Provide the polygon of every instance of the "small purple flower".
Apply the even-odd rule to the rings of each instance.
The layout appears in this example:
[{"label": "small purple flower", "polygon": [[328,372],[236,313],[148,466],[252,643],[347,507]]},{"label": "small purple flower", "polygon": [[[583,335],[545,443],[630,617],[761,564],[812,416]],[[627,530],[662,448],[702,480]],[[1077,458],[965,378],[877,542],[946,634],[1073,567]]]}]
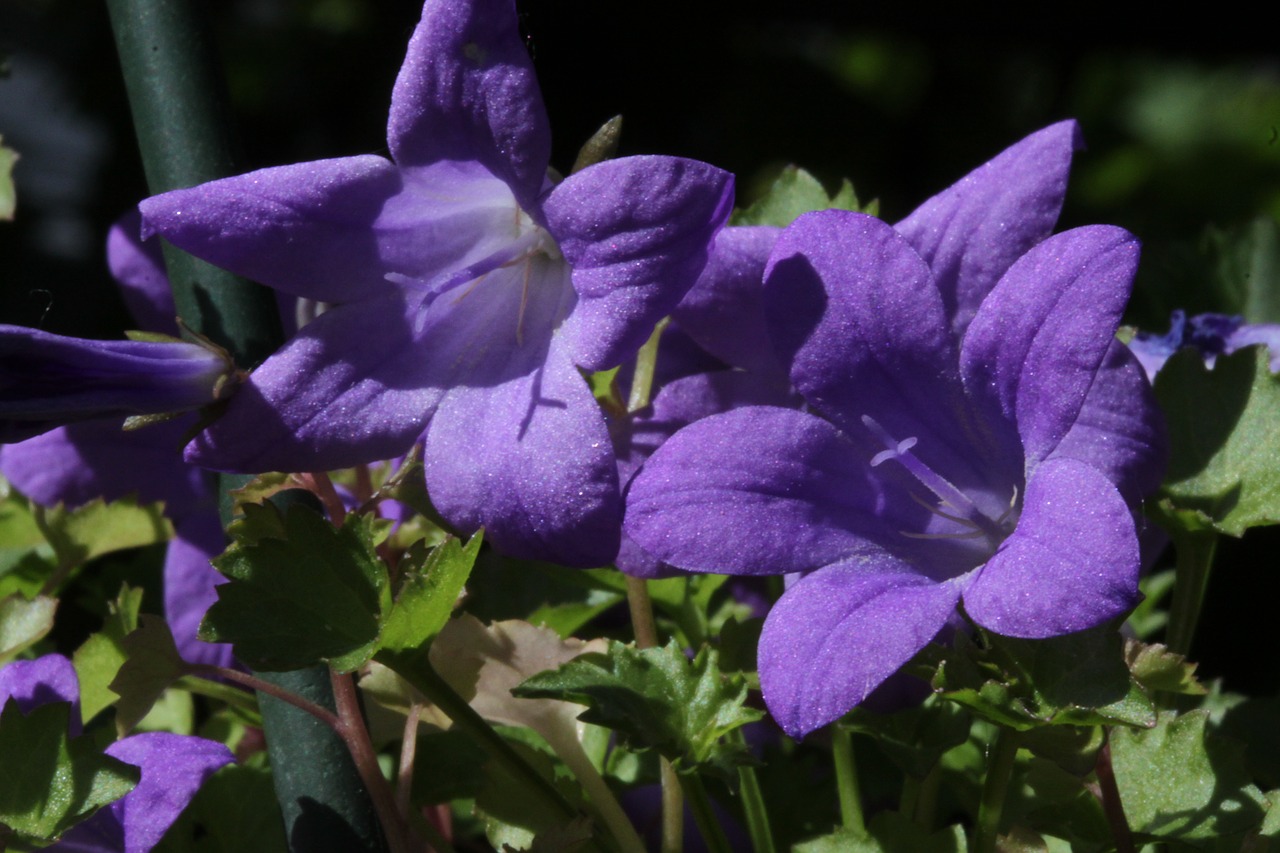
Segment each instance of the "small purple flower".
[{"label": "small purple flower", "polygon": [[186,411],[205,406],[226,395],[234,387],[235,371],[228,357],[203,346],[186,342],[105,341],[71,338],[22,327],[0,325],[0,442],[19,441],[62,425],[81,421]]},{"label": "small purple flower", "polygon": [[1171,316],[1169,333],[1162,335],[1138,331],[1128,346],[1142,365],[1148,377],[1152,381],[1167,359],[1184,346],[1195,347],[1211,367],[1217,355],[1227,355],[1247,346],[1258,344],[1266,345],[1270,352],[1270,366],[1273,373],[1280,372],[1280,324],[1247,324],[1243,317],[1213,313],[1206,313],[1188,317],[1183,310],[1175,310]]},{"label": "small purple flower", "polygon": [[[235,759],[225,745],[202,738],[161,732],[132,734],[108,746],[104,753],[141,769],[141,780],[131,792],[71,829],[48,850],[90,853],[145,853],[156,845],[210,775]],[[70,660],[59,655],[48,655],[35,660],[14,662],[0,668],[0,709],[12,697],[24,715],[43,704],[66,701],[72,705],[71,734],[75,737],[81,729],[78,680]]]},{"label": "small purple flower", "polygon": [[1123,613],[1136,600],[1139,557],[1133,505],[1158,484],[1163,464],[1163,433],[1148,385],[1134,357],[1113,338],[1139,257],[1136,239],[1120,229],[1098,225],[1050,236],[1060,206],[1077,129],[1069,121],[1037,132],[928,202],[896,227],[860,214],[829,210],[802,216],[777,241],[766,272],[765,297],[770,335],[809,411],[750,406],[698,421],[666,441],[631,483],[625,529],[645,550],[682,569],[752,575],[804,572],[772,609],[760,638],[759,665],[765,702],[785,731],[798,737],[836,719],[861,701],[951,622],[961,601],[970,619],[996,633],[1036,639],[1081,630]]},{"label": "small purple flower", "polygon": [[587,566],[610,562],[618,547],[621,501],[606,423],[578,370],[610,368],[631,356],[696,279],[732,203],[732,176],[701,162],[668,157],[628,157],[591,166],[553,185],[547,178],[550,138],[542,100],[510,0],[435,0],[427,4],[393,91],[388,132],[391,157],[359,156],[274,168],[152,198],[141,205],[146,229],[201,257],[278,289],[333,305],[257,369],[225,414],[187,449],[188,460],[209,468],[243,471],[328,469],[397,456],[423,436],[427,487],[440,514],[461,530],[485,527],[488,540],[511,554]]}]

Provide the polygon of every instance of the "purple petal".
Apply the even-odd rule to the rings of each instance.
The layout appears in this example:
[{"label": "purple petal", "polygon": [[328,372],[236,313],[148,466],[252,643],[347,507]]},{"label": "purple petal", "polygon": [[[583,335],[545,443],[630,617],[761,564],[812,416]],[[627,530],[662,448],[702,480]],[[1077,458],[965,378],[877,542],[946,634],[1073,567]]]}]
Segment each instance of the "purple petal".
[{"label": "purple petal", "polygon": [[962,346],[961,367],[967,391],[986,411],[990,428],[1006,431],[1002,441],[1009,444],[1008,427],[1015,427],[1024,447],[1029,470],[1052,451],[1072,427],[1108,351],[1131,288],[1140,250],[1137,240],[1125,230],[1110,226],[1087,226],[1053,236],[1039,244],[1015,263],[988,297],[971,324]]},{"label": "purple petal", "polygon": [[214,503],[201,471],[181,463],[182,440],[194,421],[194,415],[137,430],[125,431],[115,422],[90,422],[69,425],[16,444],[0,446],[0,471],[25,495],[44,507],[60,502],[76,507],[99,497],[112,501],[134,493],[142,503],[164,501],[166,514],[177,521],[200,508],[212,508]]},{"label": "purple petal", "polygon": [[957,338],[961,337],[979,306],[998,280],[1021,255],[1050,235],[1061,211],[1073,152],[1084,147],[1076,122],[1066,120],[1030,135],[929,200],[896,226],[931,268]]},{"label": "purple petal", "polygon": [[380,299],[334,307],[308,325],[253,373],[222,415],[186,449],[187,461],[205,468],[245,472],[329,470],[393,457],[404,453],[417,438],[443,392],[432,380],[433,365],[410,325],[405,297],[396,294]]},{"label": "purple petal", "polygon": [[545,110],[531,62],[519,32],[514,0],[443,0],[427,3],[393,90],[388,131],[391,154],[401,167],[418,167],[446,160],[478,163],[511,187],[522,208],[531,211],[544,183],[550,155],[550,135]]},{"label": "purple petal", "polygon": [[1227,338],[1225,352],[1230,353],[1247,346],[1260,344],[1268,347],[1270,358],[1269,365],[1272,373],[1280,373],[1280,324],[1244,324]]},{"label": "purple petal", "polygon": [[179,653],[189,662],[228,667],[234,666],[231,644],[216,644],[199,641],[196,636],[200,623],[209,607],[216,601],[215,587],[226,580],[209,564],[212,558],[222,553],[225,546],[225,536],[216,513],[197,515],[176,528],[174,539],[169,543],[164,566],[164,601],[165,613]]},{"label": "purple petal", "polygon": [[785,372],[771,348],[763,296],[763,279],[766,262],[781,231],[778,227],[727,227],[717,235],[705,270],[673,312],[674,319],[702,347],[728,364],[756,372]]},{"label": "purple petal", "polygon": [[292,294],[327,302],[342,302],[375,297],[392,289],[382,257],[381,242],[397,240],[395,222],[380,233],[376,226],[385,203],[406,190],[396,167],[384,158],[368,155],[275,167],[154,196],[139,204],[144,219],[143,238],[158,234],[189,253],[251,279]]},{"label": "purple petal", "polygon": [[610,160],[578,172],[553,189],[543,204],[548,227],[573,270],[573,284],[581,300],[561,331],[569,340],[576,363],[592,371],[620,364],[644,343],[656,323],[673,309],[703,271],[713,239],[728,217],[733,201],[733,180],[731,174],[697,161],[669,157],[649,156]]},{"label": "purple petal", "polygon": [[1120,491],[1131,506],[1155,491],[1162,481],[1168,450],[1164,421],[1142,367],[1124,344],[1114,339],[1074,424],[1053,453],[1053,457],[1069,457],[1085,462],[1103,473]]},{"label": "purple petal", "polygon": [[966,612],[975,622],[997,633],[1023,638],[1043,638],[1083,630],[1126,612],[1136,603],[1140,556],[1134,520],[1122,496],[1104,475],[1088,465],[1072,459],[1053,458],[1041,463],[1030,480],[1018,526],[963,593]]},{"label": "purple petal", "polygon": [[125,853],[145,853],[154,847],[190,802],[206,779],[222,767],[233,762],[234,758],[225,745],[202,738],[161,732],[132,735],[108,746],[105,751],[108,755],[141,768],[141,779],[133,791],[107,808],[124,828]]},{"label": "purple petal", "polygon": [[78,679],[71,661],[61,655],[50,654],[33,660],[19,660],[0,666],[0,709],[12,697],[22,714],[28,714],[34,709],[48,703],[67,702],[74,705],[69,718],[73,736],[80,732],[79,689]]},{"label": "purple petal", "polygon": [[434,505],[451,524],[467,532],[484,526],[486,539],[502,552],[522,558],[552,560],[568,565],[588,567],[608,564],[617,552],[621,513],[615,462],[603,415],[559,339],[552,339],[544,352],[513,353],[508,369],[514,375],[492,384],[459,385],[449,391],[427,430],[424,460],[428,490]]},{"label": "purple petal", "polygon": [[142,329],[177,336],[179,332],[175,319],[176,312],[158,240],[153,240],[143,243],[139,236],[142,225],[141,215],[132,209],[113,225],[108,234],[106,249],[108,266],[112,275],[121,286],[121,293],[131,313]]},{"label": "purple petal", "polygon": [[878,501],[885,501],[880,482],[870,477],[860,454],[833,426],[811,415],[772,407],[748,407],[703,419],[681,430],[658,449],[632,481],[627,495],[626,530],[639,546],[665,562],[687,570],[740,574],[777,574],[810,570],[858,552],[880,549],[875,543],[893,536],[896,527],[876,515]]},{"label": "purple petal", "polygon": [[767,617],[759,643],[759,671],[764,698],[770,712],[787,734],[798,738],[843,716],[937,636],[953,613],[961,591],[957,582],[936,583],[913,572],[909,565],[882,554],[873,558],[836,563],[809,574],[789,588]]}]

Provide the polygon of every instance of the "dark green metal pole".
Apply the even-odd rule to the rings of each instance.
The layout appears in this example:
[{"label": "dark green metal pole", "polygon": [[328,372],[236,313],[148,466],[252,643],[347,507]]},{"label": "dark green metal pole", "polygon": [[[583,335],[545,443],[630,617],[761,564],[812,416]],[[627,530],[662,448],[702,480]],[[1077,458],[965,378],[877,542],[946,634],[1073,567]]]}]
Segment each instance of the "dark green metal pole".
[{"label": "dark green metal pole", "polygon": [[[225,88],[200,0],[107,0],[150,192],[154,193],[188,187],[235,173]],[[345,745],[330,729],[300,710],[260,694],[265,733],[290,846],[296,853],[378,853],[385,850],[374,813]],[[283,336],[272,292],[164,244],[165,261],[179,316],[189,327],[227,348],[241,367],[254,367],[278,347]],[[334,704],[327,668],[259,675],[330,709]],[[230,521],[228,491],[245,483],[246,477],[225,474],[219,479],[224,523]]]}]

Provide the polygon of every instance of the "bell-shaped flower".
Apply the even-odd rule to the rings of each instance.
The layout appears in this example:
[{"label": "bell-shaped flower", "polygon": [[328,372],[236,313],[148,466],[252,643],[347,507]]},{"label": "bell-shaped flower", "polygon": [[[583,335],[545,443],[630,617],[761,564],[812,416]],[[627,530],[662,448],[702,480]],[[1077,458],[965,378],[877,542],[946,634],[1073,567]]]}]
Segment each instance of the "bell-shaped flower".
[{"label": "bell-shaped flower", "polygon": [[[58,842],[45,849],[70,853],[145,853],[155,847],[210,775],[235,759],[224,744],[202,738],[163,732],[147,732],[128,736],[105,747],[105,754],[141,769],[140,781],[132,791],[66,832]],[[0,668],[0,709],[11,699],[24,715],[49,702],[67,702],[73,706],[69,722],[72,737],[80,733],[79,686],[74,668],[67,658],[55,654],[28,661],[15,661]]]},{"label": "bell-shaped flower", "polygon": [[0,325],[0,443],[19,441],[65,424],[91,420],[180,412],[206,406],[227,395],[235,386],[236,371],[227,356],[207,346],[179,341],[103,341],[65,337],[23,327]]},{"label": "bell-shaped flower", "polygon": [[1066,122],[1035,134],[930,201],[896,228],[865,215],[830,210],[803,216],[783,233],[770,258],[764,289],[770,335],[809,411],[750,406],[699,421],[675,434],[648,461],[628,490],[626,533],[661,560],[687,570],[752,575],[804,572],[770,611],[760,639],[760,681],[769,710],[788,733],[799,736],[836,719],[867,696],[952,621],[960,603],[971,620],[996,633],[1035,639],[1081,630],[1119,615],[1136,602],[1139,553],[1133,505],[1159,482],[1164,456],[1163,430],[1147,383],[1134,357],[1114,337],[1138,260],[1137,240],[1117,227],[1093,226],[1049,237],[1060,205],[1076,129]]},{"label": "bell-shaped flower", "polygon": [[141,205],[146,229],[205,259],[277,289],[332,305],[257,369],[226,413],[188,448],[188,460],[213,469],[243,471],[327,469],[398,456],[422,436],[428,489],[439,512],[460,531],[485,527],[487,541],[512,554],[580,565],[606,564],[617,551],[622,506],[606,424],[580,372],[615,366],[632,355],[696,279],[732,203],[732,176],[701,162],[669,157],[629,157],[593,165],[554,184],[548,178],[550,139],[543,103],[511,0],[434,0],[426,5],[393,91],[388,131],[391,159],[368,155],[278,167],[159,196]]}]

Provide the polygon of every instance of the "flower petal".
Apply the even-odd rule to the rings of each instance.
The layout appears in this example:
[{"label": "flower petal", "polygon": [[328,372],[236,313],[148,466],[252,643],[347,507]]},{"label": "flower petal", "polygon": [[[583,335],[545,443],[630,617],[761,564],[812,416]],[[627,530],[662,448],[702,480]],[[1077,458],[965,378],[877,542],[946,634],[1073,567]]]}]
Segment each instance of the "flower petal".
[{"label": "flower petal", "polygon": [[1051,233],[1061,211],[1073,152],[1084,147],[1077,123],[1069,119],[1033,133],[929,200],[896,226],[931,268],[957,338],[961,337],[982,301],[1013,262]]},{"label": "flower petal", "polygon": [[879,551],[878,543],[894,538],[896,527],[876,513],[887,498],[857,451],[833,426],[811,415],[773,407],[747,407],[703,419],[679,431],[658,449],[632,481],[627,494],[626,532],[641,547],[663,561],[686,570],[741,574],[778,574],[810,570],[861,551]]},{"label": "flower petal", "polygon": [[191,254],[276,289],[325,302],[341,302],[372,297],[390,290],[380,244],[395,239],[396,228],[391,226],[389,235],[380,234],[375,226],[386,202],[404,190],[398,169],[384,158],[370,155],[302,163],[266,169],[156,196],[139,204],[144,219],[143,238],[157,234]]},{"label": "flower petal", "polygon": [[78,678],[70,660],[58,654],[49,654],[33,660],[12,661],[0,667],[0,709],[12,697],[22,714],[28,714],[34,709],[48,703],[67,702],[73,705],[70,721],[73,736],[80,730],[79,689]]},{"label": "flower petal", "polygon": [[1015,530],[963,593],[966,612],[975,622],[995,632],[1015,637],[1044,638],[1086,629],[1123,613],[1136,604],[1140,558],[1134,520],[1120,493],[1103,474],[1083,462],[1065,458],[1053,458],[1041,463],[1028,483],[1021,517]]},{"label": "flower petal", "polygon": [[198,515],[175,527],[175,536],[169,543],[164,566],[164,602],[165,614],[179,653],[188,662],[230,667],[235,665],[231,645],[202,642],[197,639],[198,628],[207,610],[217,599],[215,587],[226,580],[212,567],[210,560],[224,551],[225,535],[217,515],[212,512]]},{"label": "flower petal", "polygon": [[410,43],[392,94],[388,133],[392,156],[401,167],[418,167],[445,160],[478,162],[509,186],[523,208],[531,211],[545,181],[551,146],[548,122],[534,70],[517,26],[518,22],[514,0],[437,0],[427,3]]},{"label": "flower petal", "polygon": [[234,757],[224,744],[202,738],[161,732],[151,732],[130,736],[108,746],[105,751],[108,755],[141,768],[141,779],[132,792],[108,807],[124,829],[125,853],[145,853],[154,847],[190,802],[206,779],[218,769],[234,761]]},{"label": "flower petal", "polygon": [[1054,449],[1074,424],[1107,353],[1129,295],[1139,255],[1138,241],[1125,230],[1110,226],[1089,226],[1058,234],[1040,243],[1015,263],[984,302],[970,326],[961,350],[961,368],[967,392],[986,412],[990,428],[1006,432],[999,442],[1013,442],[1009,428],[1014,426],[1025,450],[1028,472]]},{"label": "flower petal", "polygon": [[700,161],[647,155],[606,161],[576,173],[554,188],[542,204],[548,227],[573,270],[573,284],[581,300],[563,328],[577,364],[593,371],[620,364],[642,345],[657,322],[674,308],[704,269],[712,241],[728,217],[733,201],[732,175]]},{"label": "flower petal", "polygon": [[159,241],[142,242],[138,235],[142,226],[141,215],[132,209],[113,225],[108,233],[106,248],[108,266],[112,275],[121,286],[121,292],[130,312],[143,329],[177,336],[179,331],[175,321],[176,312],[163,260]]},{"label": "flower petal", "polygon": [[827,566],[805,576],[789,588],[768,615],[759,641],[759,670],[764,699],[773,717],[790,736],[798,738],[835,720],[855,706],[932,640],[952,616],[961,590],[956,582],[936,583],[914,572],[909,565],[883,554],[869,559],[850,560]]},{"label": "flower petal", "polygon": [[673,312],[674,320],[702,347],[728,364],[755,372],[785,372],[769,344],[769,335],[763,298],[763,280],[765,265],[781,230],[775,227],[727,227],[717,235],[706,268]]},{"label": "flower petal", "polygon": [[405,298],[398,293],[379,299],[337,306],[318,317],[258,368],[230,402],[225,412],[186,448],[186,461],[209,469],[244,472],[328,470],[395,457],[409,450],[444,391],[434,379],[435,367],[419,337],[411,330]]}]

